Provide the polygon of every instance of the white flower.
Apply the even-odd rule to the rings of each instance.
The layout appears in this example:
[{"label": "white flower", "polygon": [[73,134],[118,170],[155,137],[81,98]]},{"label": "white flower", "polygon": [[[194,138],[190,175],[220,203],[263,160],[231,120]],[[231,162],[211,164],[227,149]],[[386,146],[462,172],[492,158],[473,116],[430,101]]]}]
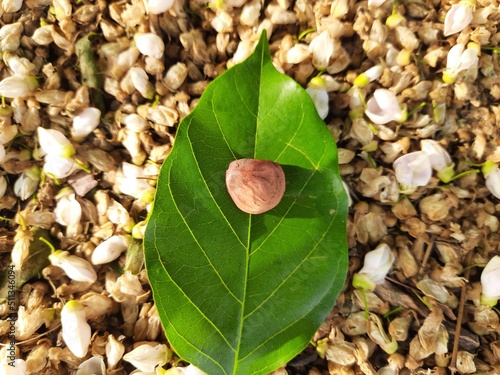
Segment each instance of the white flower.
[{"label": "white flower", "polygon": [[94,265],[106,264],[113,261],[118,258],[123,251],[127,250],[130,241],[129,237],[121,235],[115,235],[99,244],[94,250],[92,254],[91,261]]},{"label": "white flower", "polygon": [[157,35],[152,33],[138,33],[134,35],[134,40],[136,45],[140,52],[144,55],[153,57],[157,59],[161,59],[164,53],[165,47],[163,40]]},{"label": "white flower", "polygon": [[481,300],[481,304],[489,306],[494,306],[500,298],[500,256],[496,255],[488,262],[486,266],[483,270],[481,274],[481,281],[482,289]]},{"label": "white flower", "polygon": [[157,366],[161,366],[166,363],[170,355],[169,351],[166,345],[162,344],[159,344],[153,347],[152,345],[144,344],[137,347],[133,350],[123,356],[124,360],[130,363],[138,369],[144,372],[153,372]]},{"label": "white flower", "polygon": [[148,121],[141,116],[137,114],[133,113],[126,116],[123,121],[126,127],[132,131],[135,132],[139,133],[148,130],[150,127]]},{"label": "white flower", "polygon": [[395,257],[388,245],[384,243],[379,245],[376,249],[369,252],[365,255],[363,268],[353,276],[353,286],[356,288],[366,290],[373,290],[377,284],[381,284],[392,267]]},{"label": "white flower", "polygon": [[44,164],[43,169],[46,174],[51,175],[58,179],[67,177],[71,175],[79,169],[76,163],[71,159],[56,156],[48,155],[44,159]]},{"label": "white flower", "polygon": [[478,62],[479,60],[476,48],[469,48],[465,49],[465,44],[457,44],[452,47],[448,53],[447,58],[447,63],[446,68],[443,73],[443,82],[450,84],[455,82],[459,73],[462,71],[470,69],[478,66]]},{"label": "white flower", "polygon": [[72,136],[75,141],[79,142],[86,138],[90,134],[96,129],[100,122],[101,112],[98,108],[90,107],[86,108],[73,118],[72,129]]},{"label": "white flower", "polygon": [[422,151],[417,151],[402,156],[395,160],[393,164],[393,168],[395,172],[395,176],[402,188],[403,193],[412,193],[418,186],[426,186],[430,181],[432,174],[432,165],[426,153]]},{"label": "white flower", "polygon": [[74,147],[70,141],[59,131],[52,129],[45,129],[41,127],[38,127],[37,132],[40,146],[46,155],[55,156],[65,158],[69,158],[73,156],[76,152]]},{"label": "white flower", "polygon": [[459,32],[466,28],[469,25],[473,18],[473,12],[475,9],[475,0],[463,0],[456,4],[453,4],[447,13],[445,17],[444,28],[444,36],[448,36]]},{"label": "white flower", "polygon": [[320,77],[314,77],[310,82],[306,90],[312,99],[317,111],[318,115],[323,119],[327,117],[329,110],[329,98],[328,94],[326,90],[326,84],[324,80]]},{"label": "white flower", "polygon": [[27,372],[27,366],[26,362],[22,359],[17,359],[13,360],[12,366],[10,363],[11,361],[7,362],[4,362],[0,363],[0,374],[5,375],[25,375]]},{"label": "white flower", "polygon": [[4,79],[0,82],[0,95],[9,98],[13,98],[24,97],[29,96],[33,94],[35,89],[39,86],[37,79],[32,76],[23,77],[11,76]]},{"label": "white flower", "polygon": [[400,105],[395,94],[386,89],[376,89],[372,98],[369,99],[366,106],[365,113],[374,124],[382,125],[392,121],[402,122],[406,120],[407,114],[405,105]]},{"label": "white flower", "polygon": [[349,105],[350,111],[350,115],[349,113],[350,118],[356,118],[363,117],[364,109],[364,95],[362,91],[358,86],[354,85],[349,89],[347,93],[350,99]]},{"label": "white flower", "polygon": [[450,182],[452,177],[454,176],[453,163],[450,156],[446,150],[436,141],[432,140],[422,140],[420,143],[422,151],[427,154],[430,162],[433,169],[438,172],[438,176],[440,180],[446,183]]},{"label": "white flower", "polygon": [[97,280],[97,275],[94,269],[91,264],[87,261],[77,256],[71,255],[66,251],[58,250],[49,255],[49,259],[52,265],[62,268],[65,272],[67,276],[73,280],[77,281],[93,283]]},{"label": "white flower", "polygon": [[146,195],[151,195],[154,193],[154,189],[148,182],[147,177],[144,172],[143,168],[123,161],[122,170],[117,173],[115,186],[118,191],[124,194],[130,195],[138,199],[143,199],[147,198]]},{"label": "white flower", "polygon": [[127,232],[131,230],[135,224],[134,220],[131,217],[128,210],[119,203],[113,199],[111,199],[111,202],[107,210],[107,216],[110,222],[117,225],[118,228],[122,228]]},{"label": "white flower", "polygon": [[489,160],[484,163],[482,168],[482,172],[485,178],[485,184],[488,189],[496,198],[500,199],[500,168],[492,161]]},{"label": "white flower", "polygon": [[367,3],[369,7],[379,7],[387,1],[388,0],[368,0],[368,3]]},{"label": "white flower", "polygon": [[149,13],[156,14],[160,14],[165,12],[169,10],[173,5],[175,0],[148,0],[147,3],[147,8]]},{"label": "white flower", "polygon": [[4,175],[0,176],[0,198],[2,198],[5,194],[7,187],[7,181]]},{"label": "white flower", "polygon": [[74,226],[79,224],[81,219],[82,213],[82,208],[80,204],[76,199],[76,198],[74,193],[65,196],[60,199],[57,203],[54,213],[56,222],[62,225],[67,226]]},{"label": "white flower", "polygon": [[309,45],[309,49],[313,56],[312,61],[315,68],[319,70],[323,70],[327,68],[329,64],[330,59],[334,52],[334,42],[329,33],[325,30],[320,34],[313,39]]},{"label": "white flower", "polygon": [[354,81],[354,85],[359,87],[363,87],[377,79],[382,75],[384,68],[381,64],[379,64],[370,68],[356,77]]},{"label": "white flower", "polygon": [[130,77],[133,85],[141,94],[144,98],[151,99],[154,97],[155,89],[151,82],[149,82],[149,78],[146,72],[142,68],[136,67],[132,67],[130,70]]},{"label": "white flower", "polygon": [[27,199],[36,192],[40,181],[40,169],[36,166],[34,166],[29,169],[23,172],[16,181],[14,185],[14,194],[22,200],[26,200]]},{"label": "white flower", "polygon": [[61,312],[62,337],[67,346],[74,355],[80,358],[84,357],[87,353],[90,344],[91,336],[91,328],[87,321],[84,306],[79,302],[75,300],[71,300],[65,304]]},{"label": "white flower", "polygon": [[76,371],[76,375],[106,375],[106,369],[105,364],[103,359],[99,357],[92,357],[87,360],[83,362],[78,366],[78,370]]}]

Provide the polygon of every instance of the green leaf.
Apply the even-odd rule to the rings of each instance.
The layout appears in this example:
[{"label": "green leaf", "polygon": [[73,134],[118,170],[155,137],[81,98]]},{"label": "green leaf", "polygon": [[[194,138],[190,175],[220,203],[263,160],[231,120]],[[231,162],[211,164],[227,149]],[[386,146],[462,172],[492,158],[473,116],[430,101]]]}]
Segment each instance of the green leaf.
[{"label": "green leaf", "polygon": [[[272,63],[264,34],[252,55],[244,62],[230,69],[209,85],[193,112],[184,119],[178,129],[174,147],[161,169],[154,206],[145,235],[145,260],[155,302],[169,341],[177,354],[210,375],[225,374],[267,374],[287,362],[303,349],[331,309],[345,281],[347,265],[346,230],[347,200],[338,172],[336,147],[333,138],[317,114],[314,105],[306,92],[290,78],[276,71]],[[287,181],[285,196],[277,207],[263,214],[251,215],[241,211],[234,205],[225,188],[225,172],[230,162],[241,158],[267,159],[278,162],[283,168]]]}]

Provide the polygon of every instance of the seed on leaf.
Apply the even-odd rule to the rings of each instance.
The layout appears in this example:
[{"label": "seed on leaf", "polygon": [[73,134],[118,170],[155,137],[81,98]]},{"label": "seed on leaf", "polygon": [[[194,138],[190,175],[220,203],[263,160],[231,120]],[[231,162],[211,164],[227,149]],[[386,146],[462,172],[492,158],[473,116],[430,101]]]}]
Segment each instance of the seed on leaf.
[{"label": "seed on leaf", "polygon": [[231,162],[226,173],[226,184],[229,194],[236,205],[239,209],[247,213],[254,214],[258,214],[266,212],[272,209],[278,205],[284,195],[286,184],[284,172],[279,164],[268,160],[246,159],[241,159]]}]

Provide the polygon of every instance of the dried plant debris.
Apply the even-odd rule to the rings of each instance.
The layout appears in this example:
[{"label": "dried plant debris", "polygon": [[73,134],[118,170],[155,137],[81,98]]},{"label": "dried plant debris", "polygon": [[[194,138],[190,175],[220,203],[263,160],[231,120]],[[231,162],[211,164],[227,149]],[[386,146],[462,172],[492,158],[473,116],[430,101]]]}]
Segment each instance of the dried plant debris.
[{"label": "dried plant debris", "polygon": [[22,374],[127,374],[136,370],[150,374],[161,368],[168,374],[200,373],[195,367],[179,361],[164,337],[143,266],[141,240],[161,163],[168,155],[174,141],[176,126],[194,107],[209,81],[250,54],[262,30],[266,29],[275,66],[306,88],[338,145],[340,170],[352,202],[347,227],[351,262],[346,286],[330,315],[303,353],[274,374],[495,374],[500,372],[499,319],[495,306],[500,296],[500,238],[498,233],[500,202],[500,127],[499,6],[495,1],[297,0],[132,0],[107,2],[103,0],[3,0],[0,5],[0,96],[0,205],[2,220],[0,239],[0,343],[0,372]]}]

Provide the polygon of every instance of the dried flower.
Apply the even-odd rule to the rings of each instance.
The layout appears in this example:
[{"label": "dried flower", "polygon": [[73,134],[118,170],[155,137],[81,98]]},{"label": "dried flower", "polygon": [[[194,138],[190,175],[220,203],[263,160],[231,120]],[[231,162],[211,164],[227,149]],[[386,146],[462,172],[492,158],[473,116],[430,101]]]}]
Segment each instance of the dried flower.
[{"label": "dried flower", "polygon": [[73,118],[72,129],[72,136],[75,141],[80,142],[96,129],[100,122],[101,112],[98,108],[90,107],[86,108]]},{"label": "dried flower", "polygon": [[495,306],[500,298],[500,256],[496,255],[489,261],[483,270],[481,274],[481,287],[482,285],[481,303],[482,305],[491,306]]},{"label": "dried flower", "polygon": [[106,356],[109,369],[114,369],[117,365],[121,359],[124,353],[125,349],[124,345],[119,341],[111,334],[107,337],[106,350]]},{"label": "dried flower", "polygon": [[106,375],[106,369],[105,364],[103,359],[99,357],[91,357],[79,365],[75,375]]},{"label": "dried flower", "polygon": [[367,333],[371,340],[375,343],[379,345],[386,353],[391,354],[395,353],[398,348],[398,343],[393,337],[389,337],[385,331],[382,322],[378,316],[374,314],[370,314],[369,319],[367,323]]},{"label": "dried flower", "polygon": [[[18,129],[16,125],[12,125],[5,123],[0,123],[0,144],[4,145],[12,141],[18,133]],[[3,155],[2,160],[5,155],[5,148],[2,153]]]},{"label": "dried flower", "polygon": [[138,369],[144,372],[153,372],[157,366],[162,366],[170,359],[171,353],[166,345],[160,344],[153,346],[146,344],[144,344],[137,347],[133,350],[123,356],[124,360],[130,363]]},{"label": "dried flower", "polygon": [[71,300],[65,304],[61,312],[62,337],[70,351],[76,356],[80,358],[84,357],[87,353],[90,344],[91,336],[91,328],[86,319],[85,308],[81,303],[75,300]]},{"label": "dried flower", "polygon": [[22,0],[2,0],[2,7],[5,13],[12,13],[16,12],[20,10],[22,6],[24,1]]},{"label": "dried flower", "polygon": [[382,125],[392,121],[404,122],[407,116],[406,105],[400,105],[395,94],[388,90],[384,89],[376,89],[372,98],[369,99],[366,106],[365,113],[374,124]]},{"label": "dried flower", "polygon": [[157,59],[161,59],[164,53],[165,47],[163,40],[157,35],[152,33],[138,33],[134,35],[134,40],[136,45],[140,52],[144,55],[153,57]]},{"label": "dried flower", "polygon": [[60,131],[52,129],[45,129],[41,127],[37,128],[39,143],[41,148],[46,155],[55,156],[63,158],[69,158],[73,156],[76,152],[74,147],[72,144]]},{"label": "dried flower", "polygon": [[4,175],[0,176],[0,198],[1,198],[5,195],[6,191],[8,184],[7,186],[7,181]]},{"label": "dried flower", "polygon": [[121,253],[127,249],[130,242],[130,237],[121,235],[115,235],[104,241],[95,248],[92,254],[91,261],[94,265],[105,264],[113,261],[119,257]]},{"label": "dried flower", "polygon": [[313,101],[319,116],[324,120],[327,116],[329,111],[329,98],[328,94],[326,90],[326,85],[325,80],[320,77],[315,77],[310,81],[306,90],[310,96]]},{"label": "dried flower", "polygon": [[144,98],[149,99],[153,99],[155,92],[154,86],[149,82],[149,78],[146,72],[142,68],[136,67],[132,67],[130,70],[130,77],[133,85],[135,89],[139,91]]},{"label": "dried flower", "polygon": [[73,280],[77,281],[93,283],[97,280],[97,275],[94,269],[91,264],[87,261],[79,257],[72,255],[70,255],[68,251],[58,250],[49,255],[49,259],[52,265],[62,268],[65,272],[67,276]]},{"label": "dried flower", "polygon": [[500,168],[495,163],[488,159],[482,166],[482,172],[485,178],[485,184],[488,189],[496,198],[500,199]]},{"label": "dried flower", "polygon": [[466,28],[469,25],[473,18],[473,13],[475,9],[476,4],[476,0],[461,0],[458,4],[453,4],[447,13],[445,17],[444,28],[444,36],[448,36],[459,32]]},{"label": "dried flower", "polygon": [[175,0],[148,0],[147,3],[147,9],[149,13],[156,14],[160,14],[165,12],[169,10],[173,5]]},{"label": "dried flower", "polygon": [[394,161],[393,166],[397,180],[401,186],[403,193],[410,194],[415,191],[416,188],[420,186],[426,186],[429,182],[432,176],[432,165],[426,153],[422,151],[409,153],[400,157]]},{"label": "dried flower", "polygon": [[33,239],[32,232],[28,229],[21,229],[16,232],[15,239],[15,243],[11,253],[12,264],[14,265],[16,269],[21,269],[23,263],[29,255],[30,246]]},{"label": "dried flower", "polygon": [[30,62],[27,58],[21,57],[14,53],[9,51],[6,51],[3,56],[4,61],[12,72],[13,76],[22,77],[26,77],[34,74],[36,69],[35,65]]},{"label": "dried flower", "polygon": [[26,97],[32,95],[39,85],[37,80],[34,76],[21,77],[15,76],[11,76],[4,79],[0,82],[0,95],[5,97],[10,98]]},{"label": "dried flower", "polygon": [[315,68],[319,70],[323,70],[327,68],[329,64],[330,59],[334,52],[334,42],[330,35],[328,31],[325,30],[313,39],[309,45],[309,49],[313,56],[312,62]]},{"label": "dried flower", "polygon": [[36,192],[40,181],[40,169],[36,166],[34,166],[29,169],[25,171],[21,174],[17,180],[14,185],[14,194],[22,200],[26,200],[27,199]]},{"label": "dried flower", "polygon": [[450,84],[454,83],[457,79],[458,75],[461,71],[468,70],[475,67],[477,68],[479,59],[476,48],[470,48],[465,49],[465,44],[457,44],[452,47],[448,53],[447,58],[447,65],[442,78],[444,83]]},{"label": "dried flower", "polygon": [[353,286],[358,289],[367,290],[371,291],[371,290],[375,289],[376,285],[381,284],[392,267],[395,257],[388,245],[384,243],[381,244],[375,249],[369,252],[365,255],[363,268],[359,272],[354,274],[353,279]]},{"label": "dried flower", "polygon": [[445,183],[450,182],[454,175],[454,171],[453,169],[454,165],[448,152],[436,141],[427,139],[420,142],[421,148],[422,151],[427,154],[432,167],[438,173],[438,177]]}]

